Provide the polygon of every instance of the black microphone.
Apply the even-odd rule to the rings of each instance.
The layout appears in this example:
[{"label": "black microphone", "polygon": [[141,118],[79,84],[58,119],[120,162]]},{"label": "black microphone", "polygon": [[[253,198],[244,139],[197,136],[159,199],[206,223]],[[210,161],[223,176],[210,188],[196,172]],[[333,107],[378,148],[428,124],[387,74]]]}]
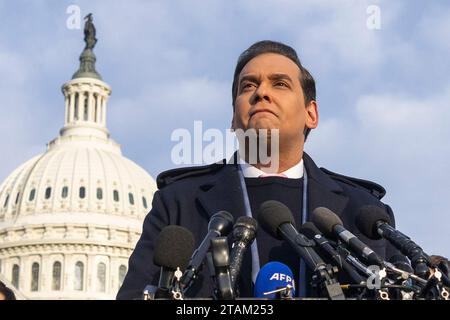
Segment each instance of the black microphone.
[{"label": "black microphone", "polygon": [[396,268],[408,273],[414,273],[414,271],[410,263],[410,261],[403,255],[398,254],[391,256],[389,260],[389,263],[393,264]]},{"label": "black microphone", "polygon": [[233,241],[231,253],[230,274],[232,286],[234,288],[236,284],[237,278],[240,272],[245,251],[251,244],[254,240],[256,236],[258,224],[256,220],[251,217],[243,216],[238,218],[233,228]]},{"label": "black microphone", "polygon": [[377,240],[378,239],[385,238],[403,254],[409,258],[416,274],[424,278],[426,278],[429,271],[428,267],[429,263],[429,256],[423,252],[422,248],[415,243],[408,237],[399,231],[390,226],[391,221],[389,215],[381,208],[377,206],[369,205],[361,208],[356,220],[356,225],[363,234],[369,238]]},{"label": "black microphone", "polygon": [[333,212],[329,209],[324,207],[317,207],[312,214],[312,221],[317,228],[328,237],[337,236],[353,250],[357,254],[363,257],[369,263],[384,267],[384,261],[369,247],[360,240],[353,234],[345,228],[343,226],[341,219]]},{"label": "black microphone", "polygon": [[197,276],[200,270],[202,264],[211,245],[211,240],[217,237],[224,236],[228,235],[232,228],[234,220],[233,216],[229,212],[225,211],[219,211],[212,216],[209,222],[208,227],[208,232],[200,245],[195,251],[191,258],[189,265],[181,279],[181,285],[185,291],[190,287]]},{"label": "black microphone", "polygon": [[294,226],[295,225],[295,221],[289,208],[282,203],[274,200],[264,201],[260,208],[259,214],[257,218],[259,223],[265,231],[277,239],[287,241],[296,252],[300,255],[311,270],[316,271],[319,267],[323,267],[326,265],[319,256],[312,248],[315,244],[314,241],[310,240],[304,235],[299,233]]},{"label": "black microphone", "polygon": [[175,271],[179,268],[181,272],[185,269],[194,250],[194,236],[190,231],[183,227],[175,225],[169,225],[162,229],[156,241],[153,259],[153,263],[161,268],[158,287],[155,293],[155,298],[170,298],[170,295]]},{"label": "black microphone", "polygon": [[392,255],[389,260],[386,264],[390,270],[395,272],[398,276],[395,280],[402,280],[402,281],[410,279],[416,281],[416,284],[422,287],[426,285],[427,281],[418,276],[414,274],[414,271],[412,267],[408,258],[400,254]]},{"label": "black microphone", "polygon": [[366,283],[363,277],[359,275],[351,265],[341,257],[341,256],[330,243],[328,239],[323,236],[323,235],[312,222],[305,222],[298,231],[302,233],[312,240],[314,240],[318,246],[324,250],[327,254],[336,264],[340,268],[346,272],[355,283],[360,284]]},{"label": "black microphone", "polygon": [[211,245],[210,252],[207,253],[208,266],[210,270],[212,280],[215,284],[214,293],[214,298],[221,300],[230,300],[235,298],[235,294],[234,292],[230,275],[230,258],[228,242],[227,237],[218,237],[211,239]]},{"label": "black microphone", "polygon": [[336,270],[331,266],[326,264],[314,250],[315,242],[309,239],[304,235],[298,232],[294,226],[295,222],[292,214],[289,208],[281,202],[270,200],[264,202],[260,207],[258,217],[258,221],[265,231],[277,239],[284,240],[290,245],[303,260],[310,269],[314,271],[313,281],[313,285],[318,287],[329,296],[330,299],[346,299],[339,284],[334,278]]}]

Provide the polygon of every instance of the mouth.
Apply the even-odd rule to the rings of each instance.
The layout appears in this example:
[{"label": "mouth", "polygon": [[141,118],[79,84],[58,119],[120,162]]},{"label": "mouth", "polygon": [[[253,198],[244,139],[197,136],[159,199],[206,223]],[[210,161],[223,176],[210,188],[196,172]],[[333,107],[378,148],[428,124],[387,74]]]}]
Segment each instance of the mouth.
[{"label": "mouth", "polygon": [[264,109],[258,109],[251,111],[249,115],[250,115],[250,118],[256,114],[261,113],[269,113],[277,117],[277,115],[271,110],[263,108]]}]

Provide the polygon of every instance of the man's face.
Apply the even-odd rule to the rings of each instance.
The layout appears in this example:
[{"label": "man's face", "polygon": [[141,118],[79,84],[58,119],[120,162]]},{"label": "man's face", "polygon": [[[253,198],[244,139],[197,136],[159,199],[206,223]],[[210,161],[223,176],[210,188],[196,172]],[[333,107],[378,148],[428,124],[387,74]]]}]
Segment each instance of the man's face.
[{"label": "man's face", "polygon": [[283,55],[272,53],[265,53],[254,58],[245,65],[239,76],[237,93],[232,123],[233,129],[280,129],[280,143],[286,142],[303,145],[303,133],[305,126],[314,129],[317,125],[317,108],[315,100],[305,107],[304,97],[299,78],[301,69],[292,61]]}]

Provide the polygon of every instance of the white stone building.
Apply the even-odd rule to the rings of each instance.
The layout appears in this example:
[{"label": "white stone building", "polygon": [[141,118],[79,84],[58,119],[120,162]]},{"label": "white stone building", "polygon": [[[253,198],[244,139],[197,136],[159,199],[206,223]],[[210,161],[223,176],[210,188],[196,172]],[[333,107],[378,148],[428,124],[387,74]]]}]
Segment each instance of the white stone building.
[{"label": "white stone building", "polygon": [[91,17],[86,23],[85,30],[89,26],[91,34],[85,35],[86,46],[80,57],[80,67],[71,80],[62,86],[65,102],[65,112],[64,125],[58,137],[47,144],[47,151],[27,161],[10,174],[0,186],[0,280],[7,282],[7,286],[13,286],[19,298],[38,299],[114,299],[127,270],[129,257],[140,235],[144,217],[149,211],[156,184],[150,175],[136,164],[122,155],[120,146],[110,138],[106,125],[107,102],[112,90],[95,70],[95,56],[92,50],[96,41]]}]

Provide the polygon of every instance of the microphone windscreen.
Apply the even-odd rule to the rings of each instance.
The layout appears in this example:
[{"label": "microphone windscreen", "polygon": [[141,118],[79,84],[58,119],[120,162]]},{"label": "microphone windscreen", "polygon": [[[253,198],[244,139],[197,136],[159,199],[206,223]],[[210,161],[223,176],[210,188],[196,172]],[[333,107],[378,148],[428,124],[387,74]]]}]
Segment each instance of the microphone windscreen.
[{"label": "microphone windscreen", "polygon": [[312,214],[311,219],[315,226],[327,237],[334,238],[334,233],[333,228],[337,225],[343,225],[341,219],[333,212],[329,209],[324,207],[319,207],[314,210]]},{"label": "microphone windscreen", "polygon": [[322,234],[318,228],[311,222],[306,222],[300,227],[298,231],[303,234],[310,239],[315,239],[313,238],[317,235],[322,235]]},{"label": "microphone windscreen", "polygon": [[356,218],[355,223],[357,227],[360,231],[362,233],[366,236],[371,239],[377,240],[381,238],[381,237],[377,231],[377,222],[382,221],[390,224],[390,218],[388,214],[381,208],[377,206],[371,205],[367,205],[360,208],[359,213]]},{"label": "microphone windscreen", "polygon": [[273,200],[268,200],[261,204],[257,218],[258,222],[267,233],[278,239],[282,240],[282,238],[278,232],[278,227],[285,223],[289,223],[295,226],[295,221],[291,212],[289,208],[281,202]]},{"label": "microphone windscreen", "polygon": [[292,285],[292,296],[295,296],[295,283],[293,274],[290,268],[286,265],[282,263],[273,261],[266,264],[261,268],[257,276],[254,289],[254,297],[259,298],[263,298],[276,299],[277,295],[276,293],[265,295],[265,293],[286,287],[288,285]]},{"label": "microphone windscreen", "polygon": [[162,229],[156,241],[153,259],[153,263],[158,266],[167,268],[172,270],[176,270],[178,266],[183,271],[186,269],[194,250],[195,241],[192,232],[183,227],[175,225],[170,225]]}]

